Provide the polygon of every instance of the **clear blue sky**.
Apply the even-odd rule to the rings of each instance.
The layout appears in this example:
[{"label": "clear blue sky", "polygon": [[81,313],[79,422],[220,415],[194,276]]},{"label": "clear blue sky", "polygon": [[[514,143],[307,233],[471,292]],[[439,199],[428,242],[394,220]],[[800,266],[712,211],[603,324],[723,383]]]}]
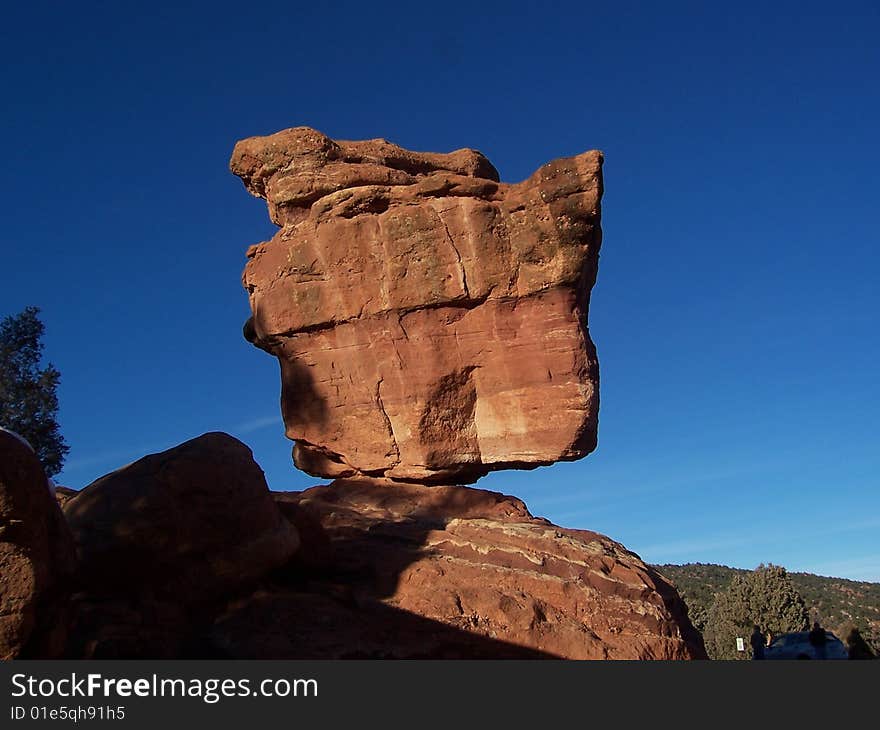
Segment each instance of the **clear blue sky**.
[{"label": "clear blue sky", "polygon": [[880,5],[855,3],[386,3],[95,3],[6,3],[0,19],[2,268],[0,315],[34,304],[43,309],[47,355],[62,372],[60,421],[72,451],[59,481],[78,488],[123,463],[210,430],[226,430],[249,443],[274,489],[299,489],[317,482],[293,469],[279,416],[277,361],[245,343],[240,332],[249,308],[239,281],[246,247],[274,232],[264,209],[226,169],[232,146],[240,138],[305,124],[342,139],[384,137],[414,150],[445,151],[469,145],[487,154],[507,181],[520,180],[548,160],[597,147],[605,152],[604,243],[590,321],[603,376],[599,449],[584,461],[531,471],[492,474],[480,486],[520,495],[533,511],[561,524],[604,531],[653,562],[714,561],[748,568],[769,561],[824,574],[880,581],[880,447],[878,441],[880,118]]}]

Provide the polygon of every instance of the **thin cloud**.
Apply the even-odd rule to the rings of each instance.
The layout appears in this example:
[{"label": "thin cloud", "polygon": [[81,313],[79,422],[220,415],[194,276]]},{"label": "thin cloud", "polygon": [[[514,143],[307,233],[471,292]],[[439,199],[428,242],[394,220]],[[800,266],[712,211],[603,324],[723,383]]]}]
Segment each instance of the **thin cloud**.
[{"label": "thin cloud", "polygon": [[232,429],[235,433],[245,434],[250,433],[264,429],[270,426],[283,426],[283,422],[280,415],[276,415],[260,417],[239,424]]},{"label": "thin cloud", "polygon": [[158,447],[154,445],[150,446],[133,447],[126,449],[99,453],[86,457],[71,460],[65,463],[63,471],[65,474],[71,472],[76,472],[93,467],[113,463],[120,463],[120,460],[125,459],[138,458],[149,453],[153,453],[169,448],[165,445]]},{"label": "thin cloud", "polygon": [[[676,555],[695,554],[705,551],[750,545],[770,545],[791,540],[788,535],[771,534],[764,528],[756,527],[753,533],[723,536],[715,539],[674,541],[647,546],[642,550],[647,554],[672,554]],[[871,518],[867,519],[820,530],[811,530],[808,535],[811,539],[880,528],[880,518]]]},{"label": "thin cloud", "polygon": [[722,537],[714,539],[694,540],[683,540],[657,544],[641,547],[638,551],[641,556],[647,556],[654,561],[662,559],[654,556],[661,556],[665,560],[669,560],[673,556],[680,557],[698,555],[713,551],[741,547],[760,543],[763,541],[756,541],[752,535],[746,536],[738,535]]},{"label": "thin cloud", "polygon": [[[143,445],[117,449],[70,460],[64,466],[63,475],[73,474],[97,467],[108,466],[116,467],[151,453],[156,453],[171,448],[174,444],[184,442],[187,438],[182,438],[175,442],[155,442]],[[279,414],[269,416],[265,416],[254,418],[241,422],[230,428],[230,432],[242,435],[253,433],[272,426],[278,426],[283,427],[283,422]]]},{"label": "thin cloud", "polygon": [[[689,489],[696,485],[727,480],[753,474],[766,477],[770,470],[784,468],[787,464],[782,458],[758,463],[753,462],[746,466],[735,466],[723,469],[714,469],[672,479],[634,483],[629,477],[622,480],[599,476],[591,477],[597,482],[601,482],[601,486],[597,485],[594,490],[585,489],[566,495],[555,495],[542,499],[539,492],[528,496],[537,505],[562,505],[589,502],[594,509],[624,506],[637,499],[654,494],[672,494]],[[592,512],[578,511],[562,515],[575,517],[588,515]]]},{"label": "thin cloud", "polygon": [[855,580],[875,582],[880,581],[880,555],[868,555],[845,560],[831,561],[814,565],[810,571],[815,574],[838,577],[842,577]]}]

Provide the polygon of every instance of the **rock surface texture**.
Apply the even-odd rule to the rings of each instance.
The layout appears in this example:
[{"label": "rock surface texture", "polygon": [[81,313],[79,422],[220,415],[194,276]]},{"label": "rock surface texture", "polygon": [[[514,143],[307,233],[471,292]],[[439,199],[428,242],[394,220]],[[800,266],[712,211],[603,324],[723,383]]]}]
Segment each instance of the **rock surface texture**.
[{"label": "rock surface texture", "polygon": [[[706,658],[703,644],[674,588],[634,554],[598,533],[561,528],[531,515],[518,498],[463,486],[493,469],[530,467],[583,457],[596,446],[599,369],[587,326],[589,298],[596,275],[600,241],[601,153],[591,152],[547,164],[520,184],[501,184],[491,163],[473,149],[438,155],[409,152],[382,140],[340,143],[306,127],[239,142],[230,165],[251,192],[266,199],[279,232],[272,240],[251,247],[244,278],[253,314],[245,327],[246,338],[279,358],[282,376],[282,410],[298,467],[336,481],[298,493],[271,493],[248,447],[224,433],[211,433],[143,458],[99,479],[78,493],[61,489],[51,498],[41,468],[25,446],[0,433],[0,566],[0,654],[84,658],[487,658],[670,659]],[[60,643],[28,650],[52,613],[46,599],[75,550],[79,564]]]},{"label": "rock surface texture", "polygon": [[[66,494],[65,515],[70,519],[81,557],[67,613],[57,612],[46,577],[73,555],[73,541],[54,538],[58,522],[46,522],[44,510],[62,519],[27,452],[2,462],[3,516],[26,539],[11,551],[1,542],[5,655],[44,657],[87,658],[191,659],[468,658],[684,659],[705,657],[702,641],[687,619],[686,607],[670,584],[631,552],[599,533],[561,528],[531,515],[518,498],[469,487],[410,484],[372,478],[343,479],[301,492],[269,492],[247,446],[224,434],[208,434],[162,453],[151,455],[100,479],[81,492]],[[25,532],[8,518],[10,503],[16,516],[31,515]],[[53,645],[44,640],[51,625],[60,627]],[[26,500],[13,503],[7,496],[13,492]],[[12,483],[37,487],[9,490]],[[21,637],[10,652],[10,637]]]},{"label": "rock surface texture", "polygon": [[75,553],[70,532],[59,508],[48,490],[46,476],[38,459],[29,448],[11,434],[0,431],[0,659],[29,658],[55,658],[64,650],[67,622],[67,596],[75,567]]},{"label": "rock surface texture", "polygon": [[[318,554],[328,556],[323,568],[311,571],[291,567],[289,584],[277,581],[230,605],[215,621],[211,637],[217,652],[241,658],[496,658],[673,659],[706,658],[701,639],[686,617],[686,607],[668,582],[622,546],[597,533],[559,528],[530,514],[520,499],[479,489],[380,483],[369,480],[338,480],[328,487],[317,487],[301,493],[275,493],[275,497],[298,523],[305,514],[324,529],[331,545],[318,545]],[[302,553],[310,553],[310,541],[304,541]]]},{"label": "rock surface texture", "polygon": [[215,598],[289,561],[300,543],[295,527],[284,518],[273,501],[262,472],[247,446],[225,433],[208,433],[161,453],[149,455],[93,482],[65,504],[64,511],[72,530],[80,557],[82,583],[90,590],[126,595],[147,593],[185,606]]},{"label": "rock surface texture", "polygon": [[297,467],[322,477],[368,476],[415,482],[458,483],[473,481],[493,469],[522,468],[581,458],[595,448],[598,405],[598,364],[587,326],[589,296],[596,277],[600,241],[601,153],[595,151],[550,162],[520,184],[500,184],[496,170],[481,153],[466,149],[447,154],[412,153],[383,140],[336,142],[312,129],[302,127],[238,142],[230,164],[250,192],[267,200],[271,219],[281,228],[271,240],[251,247],[243,279],[253,313],[244,331],[250,341],[278,357],[282,374],[282,408]]},{"label": "rock surface texture", "polygon": [[[64,493],[64,512],[72,529],[80,559],[78,586],[71,603],[71,621],[66,658],[145,658],[166,659],[193,656],[193,644],[199,644],[202,626],[223,602],[238,591],[251,591],[266,574],[288,562],[300,546],[296,527],[281,514],[248,447],[225,433],[208,433],[161,453],[148,455],[97,480],[80,492]],[[201,646],[194,655],[206,656]]]}]

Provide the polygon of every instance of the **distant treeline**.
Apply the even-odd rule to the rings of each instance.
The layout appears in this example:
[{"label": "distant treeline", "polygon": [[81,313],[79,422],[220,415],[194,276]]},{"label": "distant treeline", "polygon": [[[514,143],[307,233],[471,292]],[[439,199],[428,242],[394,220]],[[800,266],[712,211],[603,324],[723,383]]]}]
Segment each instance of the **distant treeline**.
[{"label": "distant treeline", "polygon": [[[788,573],[791,582],[802,598],[812,620],[816,620],[843,639],[851,627],[855,626],[876,653],[880,655],[880,583],[863,582],[803,573]],[[665,564],[652,566],[673,582],[688,606],[690,618],[697,629],[704,632],[716,595],[726,591],[735,576],[747,574],[751,571],[713,564],[694,563],[682,565]]]}]

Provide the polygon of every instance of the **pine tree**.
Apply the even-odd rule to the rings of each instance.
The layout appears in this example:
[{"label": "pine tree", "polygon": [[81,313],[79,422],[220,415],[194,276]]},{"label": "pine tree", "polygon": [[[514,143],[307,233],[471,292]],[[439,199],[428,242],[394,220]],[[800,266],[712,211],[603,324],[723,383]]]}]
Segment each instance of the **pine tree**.
[{"label": "pine tree", "polygon": [[41,340],[45,329],[39,318],[39,308],[29,306],[19,314],[5,317],[0,324],[0,426],[17,432],[32,445],[48,476],[59,473],[69,449],[60,432],[56,417],[58,406],[56,391],[60,381],[60,372],[50,363],[41,369],[43,345]]},{"label": "pine tree", "polygon": [[[751,659],[751,650],[749,639],[756,624],[763,635],[770,633],[774,635],[808,629],[808,613],[803,600],[783,567],[761,564],[754,572],[735,576],[726,590],[718,594],[709,612],[704,634],[705,645],[712,659]],[[745,644],[745,652],[738,652],[736,644],[736,637],[743,637]]]}]

